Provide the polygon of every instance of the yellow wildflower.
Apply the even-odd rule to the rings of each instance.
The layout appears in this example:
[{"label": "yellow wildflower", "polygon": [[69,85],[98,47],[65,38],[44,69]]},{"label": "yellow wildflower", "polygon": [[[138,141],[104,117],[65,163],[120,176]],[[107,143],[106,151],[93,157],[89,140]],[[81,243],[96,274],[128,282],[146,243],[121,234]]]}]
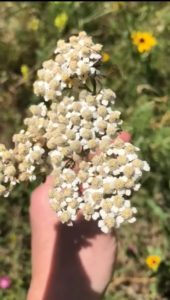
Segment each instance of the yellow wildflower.
[{"label": "yellow wildflower", "polygon": [[145,261],[147,265],[151,270],[156,271],[157,271],[158,268],[161,262],[161,257],[157,255],[149,255],[146,259]]},{"label": "yellow wildflower", "polygon": [[108,53],[104,52],[102,54],[102,62],[106,63],[107,62],[110,60],[110,55]]},{"label": "yellow wildflower", "polygon": [[55,21],[54,19],[54,23],[55,27],[61,31],[64,29],[68,21],[68,15],[64,12],[56,16]]},{"label": "yellow wildflower", "polygon": [[29,21],[27,25],[27,27],[28,29],[33,31],[37,31],[39,27],[40,21],[38,18],[34,17],[32,17]]},{"label": "yellow wildflower", "polygon": [[147,32],[143,32],[137,31],[132,33],[131,36],[133,43],[137,48],[140,53],[148,52],[157,44],[157,40],[156,39],[152,34]]},{"label": "yellow wildflower", "polygon": [[111,3],[111,7],[113,12],[116,12],[120,9],[125,5],[125,2],[117,1],[115,1]]},{"label": "yellow wildflower", "polygon": [[29,77],[29,68],[26,64],[22,64],[24,65],[21,65],[20,71],[21,71],[22,76],[24,80],[24,81],[28,81]]}]

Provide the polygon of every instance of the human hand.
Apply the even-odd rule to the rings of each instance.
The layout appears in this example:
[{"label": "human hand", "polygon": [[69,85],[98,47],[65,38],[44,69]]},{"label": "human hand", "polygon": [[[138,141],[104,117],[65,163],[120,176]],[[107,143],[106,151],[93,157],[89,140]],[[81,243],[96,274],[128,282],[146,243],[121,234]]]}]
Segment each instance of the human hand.
[{"label": "human hand", "polygon": [[[79,299],[84,300],[95,300],[100,299],[110,280],[115,262],[116,256],[117,244],[115,232],[111,234],[103,234],[98,228],[94,221],[87,222],[80,215],[73,227],[69,227],[65,224],[61,224],[57,218],[55,213],[50,207],[48,201],[48,193],[52,183],[52,177],[48,177],[45,183],[40,185],[33,193],[31,199],[30,212],[30,216],[32,235],[32,278],[30,288],[28,293],[27,300],[64,300],[68,299],[75,300]],[[127,135],[123,133],[119,135],[123,140],[127,141]]]}]

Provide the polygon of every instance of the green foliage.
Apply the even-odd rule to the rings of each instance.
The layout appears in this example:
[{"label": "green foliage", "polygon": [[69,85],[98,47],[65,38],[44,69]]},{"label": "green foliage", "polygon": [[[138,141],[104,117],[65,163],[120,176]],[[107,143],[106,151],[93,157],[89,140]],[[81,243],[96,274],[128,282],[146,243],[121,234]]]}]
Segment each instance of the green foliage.
[{"label": "green foliage", "polygon": [[167,298],[168,300],[170,296],[170,287],[169,282],[170,272],[170,268],[169,255],[167,258],[167,261],[161,263],[161,264],[158,271],[158,279],[157,277],[158,283],[158,290],[162,296]]},{"label": "green foliage", "polygon": [[[133,143],[141,148],[141,157],[149,162],[152,171],[144,179],[142,189],[134,196],[133,200],[139,210],[138,222],[133,226],[126,226],[120,230],[120,248],[115,279],[108,290],[105,300],[146,300],[158,300],[169,299],[170,273],[166,259],[170,245],[169,233],[170,195],[170,160],[169,156],[170,146],[170,87],[169,83],[170,73],[169,63],[170,49],[170,3],[166,2],[77,2],[70,2],[53,1],[49,2],[5,2],[0,7],[0,121],[0,141],[11,146],[11,135],[22,127],[22,120],[27,114],[28,105],[40,101],[32,94],[32,85],[36,77],[36,71],[40,66],[42,62],[50,57],[58,39],[67,37],[82,30],[86,30],[98,42],[104,45],[103,51],[109,54],[109,60],[103,64],[103,79],[105,86],[111,87],[117,94],[116,107],[121,110],[124,123],[122,128],[132,133]],[[27,186],[17,188],[9,199],[1,199],[0,206],[0,275],[8,274],[12,280],[12,286],[7,290],[0,290],[0,300],[8,300],[25,299],[30,280],[30,234],[28,212],[30,193],[33,187]],[[132,31],[144,31],[152,33],[157,40],[157,45],[148,53],[141,54],[133,44],[131,38]],[[157,274],[152,275],[155,281],[150,281],[150,273],[145,263],[145,257],[151,253],[146,249],[158,249],[162,255],[162,263]],[[115,285],[116,279],[122,276],[129,279]],[[144,277],[145,281],[137,280]]]}]

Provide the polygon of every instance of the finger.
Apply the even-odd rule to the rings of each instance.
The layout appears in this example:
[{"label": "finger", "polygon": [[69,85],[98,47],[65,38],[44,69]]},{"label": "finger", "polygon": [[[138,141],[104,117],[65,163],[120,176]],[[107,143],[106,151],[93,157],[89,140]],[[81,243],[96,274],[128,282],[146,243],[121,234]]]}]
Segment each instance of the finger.
[{"label": "finger", "polygon": [[124,142],[130,142],[132,138],[131,134],[129,132],[123,131],[118,134],[118,138],[122,139]]},{"label": "finger", "polygon": [[50,175],[46,177],[46,180],[44,184],[45,184],[45,187],[51,187],[52,186],[54,181],[54,177],[51,175]]}]

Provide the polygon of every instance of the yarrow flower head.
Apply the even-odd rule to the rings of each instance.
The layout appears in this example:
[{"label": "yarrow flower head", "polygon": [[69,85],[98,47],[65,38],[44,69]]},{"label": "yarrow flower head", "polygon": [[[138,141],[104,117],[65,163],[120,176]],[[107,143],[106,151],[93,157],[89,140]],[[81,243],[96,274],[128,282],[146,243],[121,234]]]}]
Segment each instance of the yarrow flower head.
[{"label": "yarrow flower head", "polygon": [[138,32],[133,32],[131,35],[132,40],[133,44],[137,47],[137,49],[140,53],[149,52],[151,51],[153,47],[157,44],[157,40],[156,39],[151,33],[147,32],[143,32],[137,31]]},{"label": "yarrow flower head", "polygon": [[87,79],[92,76],[94,77],[100,73],[97,67],[102,57],[100,53],[99,53],[102,47],[100,44],[94,44],[91,37],[87,36],[86,32],[82,32],[77,36],[72,36],[67,43],[63,40],[58,40],[57,47],[54,52],[56,58],[43,62],[43,68],[38,71],[38,79],[34,85],[34,90],[35,94],[44,97],[45,101],[52,100],[57,100],[63,94],[64,90],[69,89],[74,89],[79,87],[86,83]]},{"label": "yarrow flower head", "polygon": [[34,85],[34,92],[44,99],[39,104],[30,106],[30,115],[24,120],[25,128],[13,136],[14,148],[8,151],[4,145],[0,145],[0,195],[8,196],[15,184],[24,181],[35,181],[38,174],[53,175],[53,185],[49,193],[49,203],[62,223],[72,225],[77,218],[79,210],[86,220],[95,220],[102,231],[106,233],[110,232],[114,227],[118,228],[124,222],[131,223],[135,222],[137,210],[131,203],[130,198],[140,187],[139,181],[144,171],[149,171],[149,166],[146,161],[142,161],[138,156],[139,149],[130,143],[130,135],[121,133],[121,113],[113,108],[115,104],[116,96],[112,89],[101,88],[101,84],[97,87],[101,76],[100,63],[102,58],[101,51],[102,45],[93,43],[92,38],[82,31],[78,36],[71,36],[68,43],[62,40],[58,41],[54,58],[43,63],[43,68],[38,71],[38,78]]}]

